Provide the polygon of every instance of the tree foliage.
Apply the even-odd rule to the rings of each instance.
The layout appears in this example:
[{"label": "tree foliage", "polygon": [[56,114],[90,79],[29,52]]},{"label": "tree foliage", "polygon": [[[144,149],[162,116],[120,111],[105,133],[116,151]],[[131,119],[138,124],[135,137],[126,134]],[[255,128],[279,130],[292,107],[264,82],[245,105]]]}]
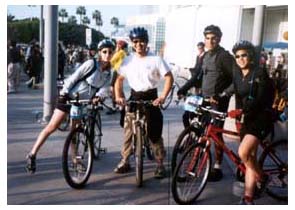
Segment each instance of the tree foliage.
[{"label": "tree foliage", "polygon": [[[7,39],[14,40],[20,43],[29,43],[32,39],[39,40],[39,18],[33,18],[32,21],[29,19],[20,20],[12,21],[7,23]],[[85,44],[86,28],[89,28],[84,25],[79,25],[71,23],[63,23],[59,22],[59,40],[66,44],[72,44],[84,46]],[[92,36],[93,42],[98,42],[104,38],[104,35],[100,32],[92,29]]]}]

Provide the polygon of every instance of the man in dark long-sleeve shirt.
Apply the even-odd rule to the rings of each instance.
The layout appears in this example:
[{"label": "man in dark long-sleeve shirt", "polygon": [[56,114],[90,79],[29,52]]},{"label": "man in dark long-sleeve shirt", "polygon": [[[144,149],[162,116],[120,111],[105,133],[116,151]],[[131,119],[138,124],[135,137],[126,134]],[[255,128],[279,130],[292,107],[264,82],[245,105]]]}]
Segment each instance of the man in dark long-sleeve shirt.
[{"label": "man in dark long-sleeve shirt", "polygon": [[[226,112],[228,108],[229,101],[229,97],[220,97],[224,90],[229,87],[232,82],[232,69],[234,60],[230,53],[223,48],[219,45],[222,35],[222,33],[219,27],[214,25],[210,25],[205,28],[204,32],[205,42],[205,47],[207,51],[204,56],[202,68],[202,83],[198,82],[198,78],[196,75],[176,93],[180,96],[185,94],[189,88],[196,84],[201,84],[202,94],[205,98],[210,98],[211,103],[213,108],[219,111]],[[223,157],[223,153],[222,149],[215,145],[215,162],[214,167],[209,176],[209,181],[219,181],[223,175],[221,169],[221,165]],[[219,126],[223,126],[222,122]],[[220,137],[222,138],[222,134]]]}]

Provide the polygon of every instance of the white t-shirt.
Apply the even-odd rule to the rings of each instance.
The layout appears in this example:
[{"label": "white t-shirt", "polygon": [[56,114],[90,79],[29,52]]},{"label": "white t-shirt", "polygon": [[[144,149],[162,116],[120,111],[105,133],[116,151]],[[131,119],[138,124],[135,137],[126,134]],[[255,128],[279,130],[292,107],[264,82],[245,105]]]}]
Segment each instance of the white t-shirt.
[{"label": "white t-shirt", "polygon": [[118,72],[122,76],[127,79],[130,87],[136,91],[146,91],[157,87],[161,78],[163,78],[170,70],[166,62],[162,58],[151,53],[148,53],[147,56],[140,57],[135,54],[133,54],[125,58]]}]

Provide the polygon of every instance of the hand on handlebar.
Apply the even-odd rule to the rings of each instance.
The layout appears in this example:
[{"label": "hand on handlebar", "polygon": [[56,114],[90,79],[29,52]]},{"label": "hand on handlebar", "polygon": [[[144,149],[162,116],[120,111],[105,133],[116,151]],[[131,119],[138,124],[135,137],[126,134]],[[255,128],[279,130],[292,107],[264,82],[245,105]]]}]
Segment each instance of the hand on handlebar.
[{"label": "hand on handlebar", "polygon": [[231,118],[237,118],[241,117],[241,116],[243,113],[242,109],[235,109],[237,110],[232,110],[228,112],[228,116]]},{"label": "hand on handlebar", "polygon": [[165,102],[165,97],[160,97],[162,96],[159,97],[153,101],[153,105],[155,106],[159,106]]},{"label": "hand on handlebar", "polygon": [[98,96],[95,96],[92,100],[93,105],[94,104],[98,104],[101,100],[102,102],[102,98]]},{"label": "hand on handlebar", "polygon": [[116,98],[116,100],[115,100],[117,104],[121,106],[125,106],[126,104],[126,99],[123,97],[119,97],[121,98]]}]

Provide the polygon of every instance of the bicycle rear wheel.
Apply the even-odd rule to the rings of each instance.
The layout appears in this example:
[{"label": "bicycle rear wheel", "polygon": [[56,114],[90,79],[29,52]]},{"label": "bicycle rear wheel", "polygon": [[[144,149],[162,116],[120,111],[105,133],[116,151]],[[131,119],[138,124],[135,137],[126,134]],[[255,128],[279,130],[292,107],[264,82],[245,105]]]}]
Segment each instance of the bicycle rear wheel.
[{"label": "bicycle rear wheel", "polygon": [[207,181],[210,169],[211,163],[211,156],[210,151],[205,149],[205,144],[194,144],[186,151],[176,168],[173,175],[172,182],[172,192],[174,200],[179,204],[191,204],[195,201],[205,188]]},{"label": "bicycle rear wheel", "polygon": [[172,172],[174,171],[176,166],[179,162],[182,156],[186,150],[187,149],[194,143],[192,142],[196,142],[200,135],[200,131],[197,128],[193,127],[189,127],[182,131],[177,140],[173,148],[172,154],[171,165]]},{"label": "bicycle rear wheel", "polygon": [[90,176],[92,170],[93,160],[93,149],[91,143],[88,136],[84,132],[82,128],[78,127],[70,132],[65,142],[64,149],[63,147],[62,164],[63,172],[65,179],[69,185],[73,188],[80,189],[84,187],[88,180]]},{"label": "bicycle rear wheel", "polygon": [[277,199],[282,200],[288,200],[288,144],[287,140],[280,140],[273,143],[264,150],[259,159],[259,163],[265,173],[269,175],[270,182],[268,184],[266,188],[266,192],[271,196]]},{"label": "bicycle rear wheel", "polygon": [[141,187],[142,186],[143,178],[143,146],[142,144],[143,140],[142,133],[140,127],[137,127],[136,130],[136,134],[135,139],[136,143],[135,148],[135,155],[136,173],[136,183],[137,187]]}]

